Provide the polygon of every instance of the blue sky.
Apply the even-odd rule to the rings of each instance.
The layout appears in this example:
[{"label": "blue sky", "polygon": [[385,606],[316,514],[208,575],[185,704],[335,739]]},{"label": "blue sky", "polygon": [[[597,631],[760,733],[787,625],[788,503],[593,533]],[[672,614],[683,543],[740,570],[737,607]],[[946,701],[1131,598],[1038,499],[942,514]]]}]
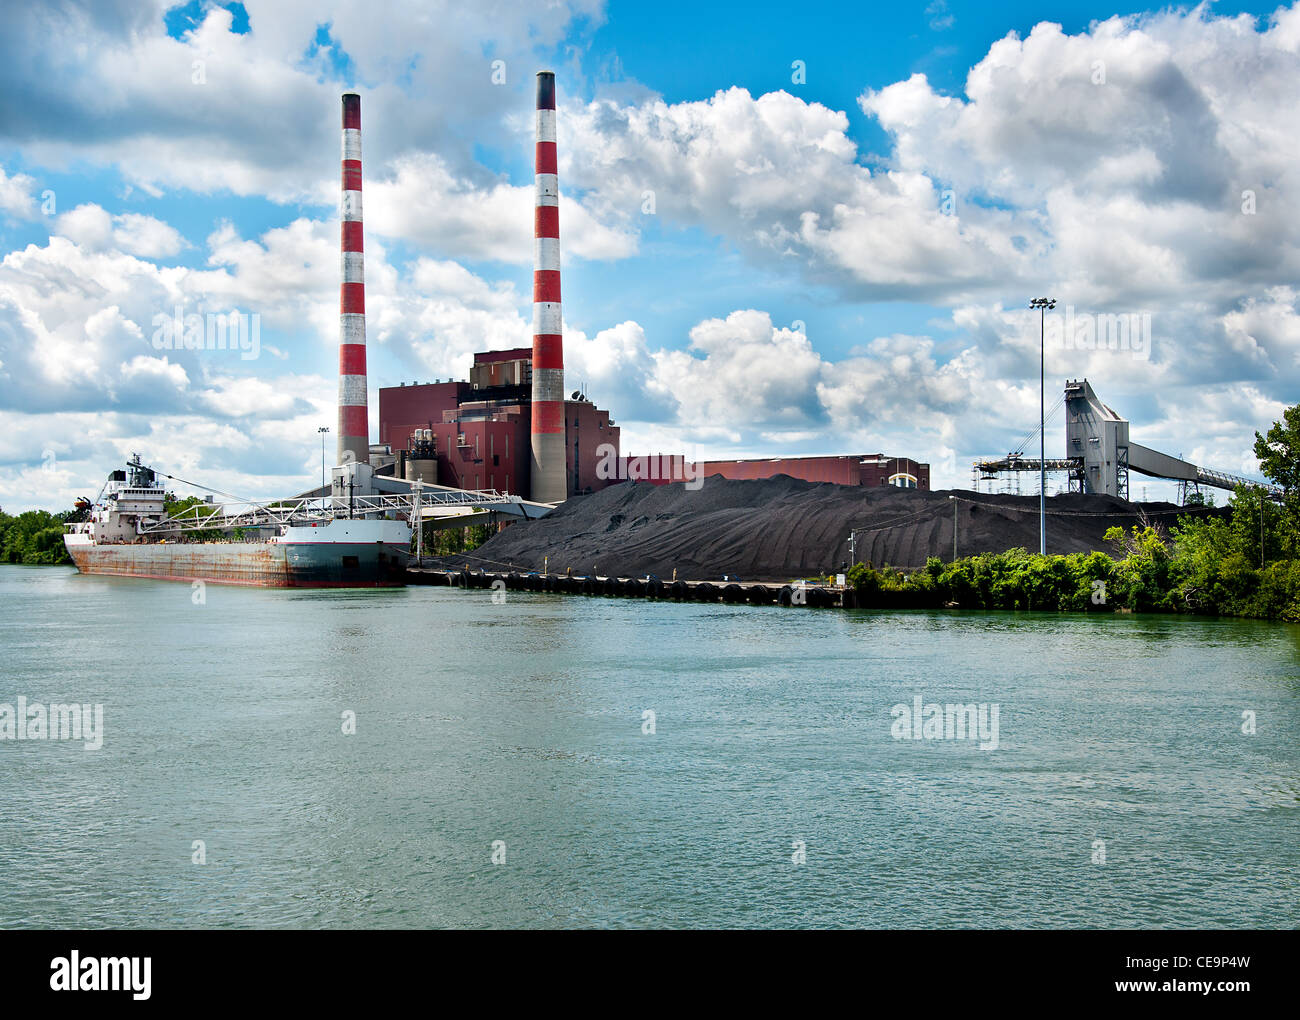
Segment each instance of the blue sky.
[{"label": "blue sky", "polygon": [[[313,477],[318,424],[332,425],[337,304],[338,92],[362,91],[372,419],[379,385],[464,375],[473,351],[528,344],[531,291],[531,84],[539,67],[558,73],[567,378],[616,415],[628,449],[712,456],[884,451],[931,462],[937,485],[969,485],[972,458],[1003,453],[1031,428],[1037,408],[1037,324],[1023,304],[1043,292],[1090,315],[1152,314],[1149,351],[1049,350],[1049,390],[1080,374],[1132,421],[1136,440],[1233,472],[1251,473],[1251,434],[1279,416],[1300,380],[1297,302],[1296,145],[1277,121],[1300,97],[1300,15],[1293,6],[1231,5],[1150,9],[1079,3],[710,6],[566,0],[545,10],[508,3],[492,14],[432,4],[211,3],[30,6],[16,15],[0,56],[0,85],[11,98],[0,118],[0,506],[62,505],[132,450],[251,497],[282,494]],[[260,356],[157,350],[153,321],[181,303],[187,311],[245,311],[261,317]]]}]

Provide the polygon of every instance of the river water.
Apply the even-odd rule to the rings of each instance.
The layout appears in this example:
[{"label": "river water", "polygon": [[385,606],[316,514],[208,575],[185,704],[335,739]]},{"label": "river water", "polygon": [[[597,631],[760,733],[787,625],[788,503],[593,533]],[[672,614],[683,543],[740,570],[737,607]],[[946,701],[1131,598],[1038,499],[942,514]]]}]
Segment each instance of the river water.
[{"label": "river water", "polygon": [[[70,569],[4,566],[0,568],[0,703],[103,705],[102,748],[78,740],[0,739],[0,926],[324,927],[787,926],[948,927],[1295,927],[1300,921],[1300,627],[1260,622],[1128,616],[803,610],[574,597],[429,588],[382,591],[278,591],[208,586],[201,599],[185,584],[80,576]],[[997,709],[997,739],[903,739],[894,735],[916,699]]]}]

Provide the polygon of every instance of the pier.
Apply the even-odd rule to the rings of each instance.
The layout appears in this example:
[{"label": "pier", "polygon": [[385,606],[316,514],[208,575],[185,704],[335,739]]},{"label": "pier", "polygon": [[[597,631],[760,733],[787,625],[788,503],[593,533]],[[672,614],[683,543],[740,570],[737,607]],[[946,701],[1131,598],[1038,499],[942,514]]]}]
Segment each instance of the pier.
[{"label": "pier", "polygon": [[676,580],[666,581],[654,576],[645,577],[560,574],[530,572],[408,567],[406,573],[407,584],[441,586],[477,589],[645,599],[814,608],[856,608],[856,593],[851,586],[802,582],[782,583],[727,581]]}]

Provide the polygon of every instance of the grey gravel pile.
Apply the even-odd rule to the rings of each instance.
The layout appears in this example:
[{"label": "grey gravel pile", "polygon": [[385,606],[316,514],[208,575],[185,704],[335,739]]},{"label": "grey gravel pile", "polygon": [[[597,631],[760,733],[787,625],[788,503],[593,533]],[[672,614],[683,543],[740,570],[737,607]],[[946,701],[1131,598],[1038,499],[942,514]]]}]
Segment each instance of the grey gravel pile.
[{"label": "grey gravel pile", "polygon": [[[857,559],[879,566],[917,567],[931,555],[951,559],[953,548],[953,506],[950,493],[809,483],[782,475],[768,480],[740,481],[711,477],[695,492],[682,485],[618,484],[588,496],[573,498],[543,519],[509,525],[473,554],[470,565],[493,569],[540,570],[547,555],[551,572],[645,575],[691,579],[720,579],[725,573],[746,580],[780,580],[839,571],[849,562],[849,530],[858,530]],[[1101,537],[1111,525],[1133,525],[1143,512],[1152,523],[1168,528],[1186,510],[1169,503],[1134,504],[1112,497],[1070,494],[1048,498],[1048,552],[1111,551]],[[993,495],[954,489],[958,502],[958,555],[1038,546],[1038,496]],[[458,569],[466,556],[449,559]]]}]

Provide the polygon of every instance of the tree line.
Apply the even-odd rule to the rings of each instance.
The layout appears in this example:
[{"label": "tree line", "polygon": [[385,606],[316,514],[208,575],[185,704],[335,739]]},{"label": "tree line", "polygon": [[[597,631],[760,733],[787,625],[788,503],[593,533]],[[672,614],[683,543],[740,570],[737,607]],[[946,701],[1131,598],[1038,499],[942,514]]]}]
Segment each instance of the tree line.
[{"label": "tree line", "polygon": [[0,508],[0,562],[14,564],[68,564],[72,562],[63,543],[64,525],[76,512],[71,510],[56,515],[44,510],[33,510],[10,516]]}]

